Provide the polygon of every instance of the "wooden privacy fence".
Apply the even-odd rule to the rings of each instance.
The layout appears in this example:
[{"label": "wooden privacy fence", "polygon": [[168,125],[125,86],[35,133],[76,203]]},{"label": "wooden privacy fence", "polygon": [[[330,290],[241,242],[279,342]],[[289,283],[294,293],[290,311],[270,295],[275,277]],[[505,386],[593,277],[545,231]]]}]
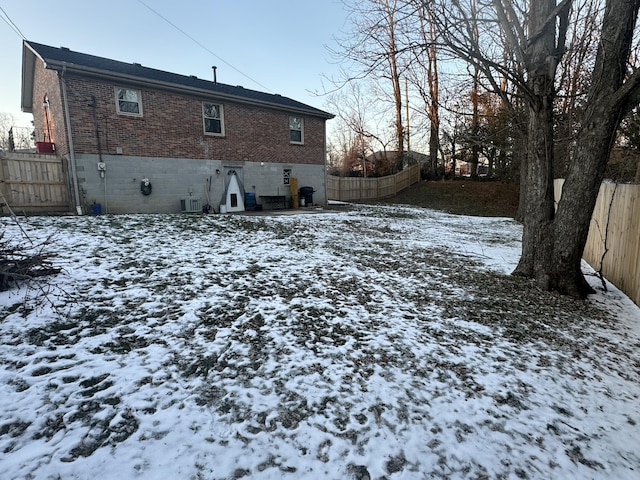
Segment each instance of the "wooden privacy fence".
[{"label": "wooden privacy fence", "polygon": [[368,200],[390,197],[416,183],[420,180],[420,169],[419,165],[411,165],[395,175],[373,178],[327,176],[327,198],[330,200],[349,201]]},{"label": "wooden privacy fence", "polygon": [[[630,297],[636,304],[640,306],[640,185],[602,183],[592,217],[587,243],[582,257],[597,271],[601,270],[603,275],[612,283]],[[555,195],[558,202],[564,180],[555,180]]]},{"label": "wooden privacy fence", "polygon": [[[70,211],[69,192],[67,181],[67,168],[66,161],[54,155],[18,153],[3,153],[0,157],[0,189],[5,199],[0,198],[0,204],[6,203],[14,212],[41,213]],[[0,213],[8,213],[6,206],[2,205]]]}]

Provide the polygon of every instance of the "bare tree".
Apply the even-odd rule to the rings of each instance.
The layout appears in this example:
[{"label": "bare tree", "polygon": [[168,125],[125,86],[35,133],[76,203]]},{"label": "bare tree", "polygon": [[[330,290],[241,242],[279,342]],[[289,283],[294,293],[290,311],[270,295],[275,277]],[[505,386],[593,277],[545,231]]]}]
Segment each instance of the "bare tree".
[{"label": "bare tree", "polygon": [[[471,0],[453,2],[434,0],[429,2],[448,51],[477,67],[495,92],[506,97],[497,79],[503,76],[518,86],[518,93],[527,103],[527,152],[523,173],[524,226],[522,256],[514,274],[535,278],[541,287],[580,297],[592,292],[580,268],[581,257],[588,234],[591,215],[619,124],[624,115],[640,102],[640,70],[628,68],[640,0],[607,0],[597,34],[599,38],[594,66],[585,100],[586,107],[577,122],[579,128],[562,195],[556,211],[554,203],[553,179],[555,135],[554,126],[554,110],[557,98],[558,67],[565,53],[572,5],[579,1],[561,0],[514,1],[510,0],[478,0],[479,36],[480,41],[476,42],[472,34]],[[512,53],[518,68],[511,68],[500,61],[506,48]],[[491,34],[499,26],[503,35]]]},{"label": "bare tree", "polygon": [[556,104],[556,134],[554,176],[559,177],[564,177],[568,169],[572,153],[575,148],[576,136],[579,129],[579,121],[584,110],[587,92],[596,57],[597,44],[599,39],[598,26],[602,21],[601,0],[583,0],[578,2],[574,2],[570,13],[566,52],[561,60],[557,80],[559,100]]},{"label": "bare tree", "polygon": [[404,130],[404,125],[402,113],[402,97],[400,73],[398,62],[398,47],[396,39],[396,21],[395,17],[398,4],[398,0],[376,0],[383,9],[387,19],[386,25],[386,32],[388,40],[388,57],[389,73],[387,77],[391,83],[392,87],[395,112],[395,129],[398,157],[397,162],[398,166],[402,167],[402,157],[404,150],[404,141],[405,137]]},{"label": "bare tree", "polygon": [[9,151],[25,149],[29,149],[33,147],[33,128],[17,126],[15,117],[12,114],[0,112],[0,147],[4,150]]},{"label": "bare tree", "polygon": [[[472,109],[472,119],[470,135],[473,140],[472,144],[471,167],[471,177],[476,179],[478,172],[479,154],[480,150],[479,133],[480,124],[479,117],[479,101],[480,95],[479,91],[480,75],[480,70],[478,62],[471,63],[472,73],[472,89],[471,93]],[[478,44],[480,40],[479,36],[477,0],[470,0],[470,19],[469,28],[471,37],[474,43]]]},{"label": "bare tree", "polygon": [[619,132],[616,151],[617,155],[616,162],[612,165],[608,165],[607,172],[607,178],[624,182],[631,182],[640,184],[640,108],[634,108],[623,120]]},{"label": "bare tree", "polygon": [[6,113],[0,112],[0,148],[5,150],[9,150],[9,129],[14,125],[14,120],[11,115]]},{"label": "bare tree", "polygon": [[[550,286],[564,292],[582,296],[592,291],[580,270],[580,261],[588,235],[590,220],[619,125],[623,117],[640,103],[640,69],[629,69],[629,61],[640,4],[640,0],[608,0],[605,7],[596,60],[586,101],[587,106],[581,120],[574,156],[569,168],[553,226],[554,230],[553,243],[548,254],[536,263],[542,267],[544,280],[548,281]],[[547,279],[544,270],[551,270]]]},{"label": "bare tree", "polygon": [[338,41],[341,50],[333,52],[341,62],[350,63],[353,67],[353,72],[337,82],[342,85],[365,78],[376,80],[384,80],[390,88],[381,89],[379,100],[384,100],[386,96],[382,92],[390,92],[388,97],[392,102],[394,115],[393,125],[395,148],[401,158],[404,147],[405,134],[403,120],[402,84],[401,79],[403,68],[400,57],[401,48],[398,44],[399,17],[404,18],[405,14],[400,10],[405,4],[399,0],[369,0],[363,1],[343,0],[352,20],[352,30],[350,36]]},{"label": "bare tree", "polygon": [[[429,162],[427,170],[428,177],[434,178],[437,174],[438,155],[440,151],[440,113],[439,109],[440,95],[439,74],[438,65],[437,32],[430,17],[431,12],[421,0],[408,0],[408,4],[414,9],[416,20],[415,24],[410,24],[409,28],[413,31],[417,43],[424,47],[411,49],[412,54],[407,69],[407,77],[423,102],[429,126]],[[406,43],[411,44],[410,40]]]},{"label": "bare tree", "polygon": [[380,111],[380,104],[376,101],[377,95],[369,93],[366,80],[347,84],[344,88],[329,95],[328,102],[336,117],[333,127],[335,133],[337,154],[339,158],[335,161],[340,165],[339,170],[344,175],[351,171],[353,165],[359,162],[364,176],[367,176],[366,157],[377,149],[386,151],[392,140],[388,135],[389,132],[385,125],[381,125],[385,117],[384,112]]}]

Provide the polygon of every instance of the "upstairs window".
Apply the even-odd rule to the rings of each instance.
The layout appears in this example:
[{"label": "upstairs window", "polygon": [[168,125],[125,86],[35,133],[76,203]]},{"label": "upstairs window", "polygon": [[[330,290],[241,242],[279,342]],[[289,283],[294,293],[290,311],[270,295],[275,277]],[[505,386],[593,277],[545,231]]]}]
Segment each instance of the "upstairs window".
[{"label": "upstairs window", "polygon": [[203,104],[203,116],[204,130],[205,134],[215,135],[224,136],[223,105],[205,102]]},{"label": "upstairs window", "polygon": [[302,144],[304,140],[303,129],[303,119],[299,117],[289,117],[290,142],[297,144]]},{"label": "upstairs window", "polygon": [[116,99],[116,105],[117,113],[125,115],[142,116],[142,111],[141,94],[139,90],[135,90],[126,88],[115,87]]}]

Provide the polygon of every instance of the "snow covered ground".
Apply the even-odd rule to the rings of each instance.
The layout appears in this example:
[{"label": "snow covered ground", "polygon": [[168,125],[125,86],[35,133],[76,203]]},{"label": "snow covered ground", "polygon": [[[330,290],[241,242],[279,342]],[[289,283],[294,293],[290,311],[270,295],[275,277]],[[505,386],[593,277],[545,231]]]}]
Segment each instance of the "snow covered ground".
[{"label": "snow covered ground", "polygon": [[[0,474],[3,479],[418,479],[640,479],[640,310],[612,286],[583,302],[536,290],[531,284],[509,276],[519,257],[521,227],[511,219],[455,216],[418,208],[363,206],[340,212],[274,216],[161,215],[36,217],[20,223],[34,242],[53,234],[53,245],[66,272],[57,276],[45,302],[37,290],[0,293]],[[1,218],[6,237],[20,238],[19,229],[9,218]]]}]

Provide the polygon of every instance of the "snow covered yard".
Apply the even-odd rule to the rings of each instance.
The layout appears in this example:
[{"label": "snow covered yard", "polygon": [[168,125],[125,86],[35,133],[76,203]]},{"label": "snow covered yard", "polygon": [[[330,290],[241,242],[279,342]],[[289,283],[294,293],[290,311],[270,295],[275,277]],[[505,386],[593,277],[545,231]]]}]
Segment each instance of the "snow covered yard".
[{"label": "snow covered yard", "polygon": [[[52,235],[65,273],[55,277],[56,288],[48,295],[57,305],[24,310],[24,290],[0,293],[0,471],[5,479],[360,479],[610,479],[640,479],[640,309],[614,288],[581,302],[544,292],[509,276],[519,256],[521,227],[510,219],[454,216],[417,208],[369,206],[342,212],[279,216],[164,216],[34,217],[21,225],[34,240]],[[19,238],[19,229],[7,218],[0,219],[6,235]]]}]

